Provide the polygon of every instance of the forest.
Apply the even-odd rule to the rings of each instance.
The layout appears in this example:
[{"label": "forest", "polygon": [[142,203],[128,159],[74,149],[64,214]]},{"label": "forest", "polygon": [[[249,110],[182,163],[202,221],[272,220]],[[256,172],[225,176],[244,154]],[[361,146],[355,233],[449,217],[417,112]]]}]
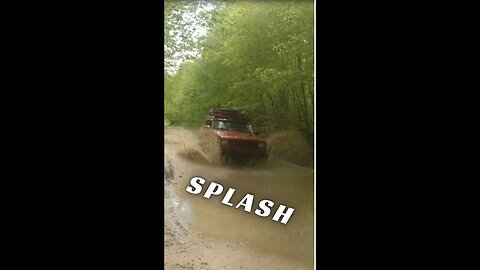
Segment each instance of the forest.
[{"label": "forest", "polygon": [[188,127],[200,127],[208,110],[214,107],[225,107],[241,110],[251,117],[254,128],[267,135],[278,131],[295,130],[304,135],[309,141],[313,140],[314,104],[314,1],[205,1],[166,1],[164,9],[164,51],[165,55],[164,86],[165,125],[173,124]]}]

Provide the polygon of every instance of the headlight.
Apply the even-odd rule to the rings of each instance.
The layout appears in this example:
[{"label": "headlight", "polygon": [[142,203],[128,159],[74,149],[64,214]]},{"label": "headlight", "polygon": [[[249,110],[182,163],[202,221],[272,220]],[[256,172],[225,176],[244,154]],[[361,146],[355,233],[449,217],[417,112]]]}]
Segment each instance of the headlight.
[{"label": "headlight", "polygon": [[264,142],[262,142],[258,144],[258,147],[262,149],[264,149],[266,145]]},{"label": "headlight", "polygon": [[230,142],[226,139],[221,139],[221,144],[224,145],[228,145],[229,143]]}]

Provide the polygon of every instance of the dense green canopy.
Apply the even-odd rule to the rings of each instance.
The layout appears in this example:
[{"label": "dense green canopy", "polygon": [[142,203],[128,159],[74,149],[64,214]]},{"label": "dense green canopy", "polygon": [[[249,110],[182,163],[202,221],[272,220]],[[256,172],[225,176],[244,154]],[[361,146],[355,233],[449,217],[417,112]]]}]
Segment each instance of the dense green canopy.
[{"label": "dense green canopy", "polygon": [[[313,1],[242,1],[212,2],[215,9],[204,12],[199,7],[208,3],[204,1],[184,2],[169,2],[165,10],[165,46],[166,50],[165,67],[165,117],[172,121],[194,126],[200,126],[209,109],[222,106],[242,110],[252,118],[254,126],[268,133],[279,130],[296,129],[308,136],[313,135],[314,59],[314,12]],[[205,37],[193,39],[195,28],[185,21],[184,13],[204,14],[196,18],[195,24],[209,30]],[[193,57],[182,54],[182,50],[199,52]],[[177,63],[182,63],[177,72],[170,72]]]}]

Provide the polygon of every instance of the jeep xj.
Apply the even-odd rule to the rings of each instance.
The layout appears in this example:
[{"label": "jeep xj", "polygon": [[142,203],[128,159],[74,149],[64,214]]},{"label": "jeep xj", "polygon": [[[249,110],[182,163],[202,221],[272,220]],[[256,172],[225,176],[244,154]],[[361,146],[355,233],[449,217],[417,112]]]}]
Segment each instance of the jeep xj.
[{"label": "jeep xj", "polygon": [[254,157],[267,158],[267,148],[266,141],[256,137],[250,121],[244,114],[236,110],[221,108],[215,108],[210,110],[205,122],[204,129],[211,130],[216,134],[218,148],[223,156],[238,157]]}]

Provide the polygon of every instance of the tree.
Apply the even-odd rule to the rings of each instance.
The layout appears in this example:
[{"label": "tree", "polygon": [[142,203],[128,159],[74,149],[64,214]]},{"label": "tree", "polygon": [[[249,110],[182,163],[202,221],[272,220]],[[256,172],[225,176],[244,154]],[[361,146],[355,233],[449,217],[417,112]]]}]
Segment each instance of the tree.
[{"label": "tree", "polygon": [[254,119],[254,124],[263,130],[272,132],[277,130],[294,129],[300,130],[307,136],[313,133],[313,17],[313,2],[303,1],[228,1],[223,9],[217,9],[210,19],[212,27],[203,43],[201,57],[182,65],[177,72],[170,77],[165,89],[169,104],[166,114],[181,121],[190,122],[199,125],[209,108],[220,106],[235,108],[244,111]]}]

